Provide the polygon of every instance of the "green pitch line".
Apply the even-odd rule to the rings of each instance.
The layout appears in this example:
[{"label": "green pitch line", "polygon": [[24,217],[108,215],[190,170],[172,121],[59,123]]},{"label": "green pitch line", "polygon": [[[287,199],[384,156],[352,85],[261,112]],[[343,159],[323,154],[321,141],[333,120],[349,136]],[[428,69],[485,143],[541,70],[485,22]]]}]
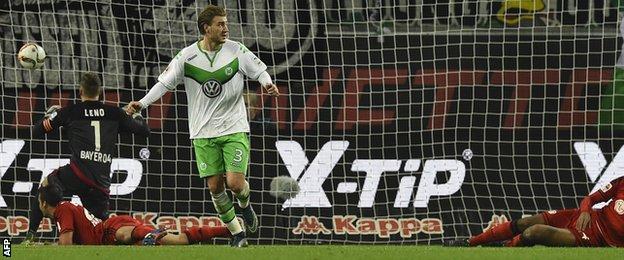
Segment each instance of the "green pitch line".
[{"label": "green pitch line", "polygon": [[72,259],[90,260],[99,259],[129,259],[133,260],[146,259],[161,259],[172,260],[191,259],[195,260],[204,259],[254,260],[265,259],[277,259],[292,260],[315,259],[322,260],[337,259],[341,260],[354,259],[362,260],[383,259],[409,259],[413,260],[430,259],[500,259],[504,260],[517,259],[563,259],[567,260],[574,259],[621,259],[624,254],[624,249],[606,248],[547,248],[543,247],[525,248],[448,248],[436,246],[380,246],[364,245],[334,246],[322,245],[314,246],[310,245],[300,246],[251,246],[247,248],[238,249],[222,245],[188,246],[135,247],[127,246],[71,246],[67,247],[53,246],[13,246],[11,259],[42,259],[46,260],[61,259],[65,260]]}]

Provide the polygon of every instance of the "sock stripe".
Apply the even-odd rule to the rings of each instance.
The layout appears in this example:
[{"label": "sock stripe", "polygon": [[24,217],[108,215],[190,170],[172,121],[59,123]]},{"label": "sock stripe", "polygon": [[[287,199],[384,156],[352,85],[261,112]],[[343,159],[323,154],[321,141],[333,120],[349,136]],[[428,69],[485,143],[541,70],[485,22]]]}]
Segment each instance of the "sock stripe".
[{"label": "sock stripe", "polygon": [[234,211],[234,207],[232,203],[231,204],[230,202],[229,207],[228,209],[223,211],[224,212],[219,212],[219,214],[226,214],[230,211]]},{"label": "sock stripe", "polygon": [[245,181],[245,185],[243,189],[237,194],[235,194],[235,195],[238,200],[239,205],[241,208],[245,208],[249,205],[250,191],[249,183]]},{"label": "sock stripe", "polygon": [[228,223],[232,221],[236,217],[233,206],[230,209],[223,214],[219,214],[219,216],[223,222],[227,224]]},{"label": "sock stripe", "polygon": [[510,224],[511,226],[511,230],[514,235],[517,234],[521,233],[520,232],[517,225],[517,220],[512,220]]}]

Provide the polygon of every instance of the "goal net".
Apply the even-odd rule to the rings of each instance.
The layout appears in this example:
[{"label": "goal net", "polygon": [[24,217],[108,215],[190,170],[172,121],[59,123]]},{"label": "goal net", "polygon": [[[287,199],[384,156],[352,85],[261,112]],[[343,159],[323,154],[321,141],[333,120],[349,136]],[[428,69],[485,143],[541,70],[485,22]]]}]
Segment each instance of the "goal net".
[{"label": "goal net", "polygon": [[[104,82],[103,102],[120,106],[144,96],[176,53],[199,39],[195,17],[209,2],[227,7],[230,38],[241,42],[266,63],[282,94],[278,99],[265,96],[256,81],[247,81],[245,97],[249,110],[252,152],[248,176],[252,189],[251,202],[260,217],[260,232],[250,237],[253,243],[336,243],[429,244],[476,234],[498,223],[549,210],[577,207],[581,198],[623,173],[622,132],[624,128],[624,71],[619,68],[618,3],[614,1],[483,1],[298,0],[294,1],[260,0],[198,1],[162,0],[112,0],[92,1],[12,0],[0,2],[0,83],[2,132],[0,138],[0,233],[21,238],[27,230],[29,204],[41,179],[69,160],[69,149],[62,133],[32,139],[30,127],[50,105],[66,105],[78,101],[77,79],[86,71],[98,72]],[[196,225],[221,225],[204,182],[199,178],[188,130],[186,93],[182,84],[144,111],[152,131],[149,138],[121,135],[113,164],[110,213],[130,214],[148,224],[176,231]],[[15,60],[16,51],[26,42],[38,42],[49,55],[42,70],[25,70]],[[271,180],[280,175],[297,179],[301,190],[296,197],[286,200],[270,196]],[[45,238],[55,237],[55,225],[47,220],[39,228]]]}]

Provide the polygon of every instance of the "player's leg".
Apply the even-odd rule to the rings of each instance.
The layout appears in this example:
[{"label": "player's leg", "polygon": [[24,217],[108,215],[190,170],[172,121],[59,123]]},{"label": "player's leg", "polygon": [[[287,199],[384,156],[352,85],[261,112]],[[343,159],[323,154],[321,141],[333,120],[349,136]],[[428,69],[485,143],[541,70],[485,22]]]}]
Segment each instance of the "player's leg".
[{"label": "player's leg", "polygon": [[250,187],[245,178],[249,161],[250,148],[249,139],[246,133],[236,133],[223,137],[223,154],[225,165],[227,185],[235,195],[238,201],[239,206],[243,211],[243,215],[248,233],[253,233],[257,232],[258,226],[258,219],[250,203]]},{"label": "player's leg", "polygon": [[562,228],[558,228],[542,224],[538,224],[530,227],[523,231],[519,238],[518,245],[525,246],[541,245],[550,246],[576,246],[576,237],[570,230]]},{"label": "player's leg", "polygon": [[108,211],[109,207],[109,199],[110,199],[108,194],[104,194],[102,191],[86,187],[77,194],[81,200],[83,207],[87,209],[93,215],[103,221],[108,219],[109,215]]},{"label": "player's leg", "polygon": [[225,223],[231,234],[235,236],[236,246],[246,246],[247,242],[241,226],[236,216],[233,204],[230,198],[225,191],[225,186],[223,174],[225,173],[222,148],[215,140],[217,138],[208,138],[204,139],[197,139],[193,140],[197,163],[200,177],[205,179],[208,187],[210,191],[213,203],[221,220]]},{"label": "player's leg", "polygon": [[[39,202],[38,198],[39,196],[38,189],[35,189],[34,194],[34,199],[31,201],[29,219],[29,229],[24,242],[26,244],[33,242],[38,229],[41,222],[44,216],[39,207]],[[40,186],[54,185],[58,186],[61,190],[65,190],[62,184],[58,179],[59,171],[64,168],[62,167],[56,170],[55,170],[45,178],[41,182]]]},{"label": "player's leg", "polygon": [[108,245],[120,244],[129,245],[139,244],[146,245],[156,245],[160,244],[160,240],[168,233],[163,229],[156,229],[152,227],[143,225],[139,223],[125,223],[120,226],[112,228],[108,228],[108,232],[114,234],[114,240],[109,237],[104,237],[103,244]]},{"label": "player's leg", "polygon": [[145,243],[154,245],[161,237],[167,234],[163,229],[157,229],[151,226],[145,225],[132,217],[127,215],[115,216],[108,219],[102,223],[103,227],[102,244],[106,245],[125,244],[129,245],[138,243],[145,244]]},{"label": "player's leg", "polygon": [[231,236],[230,232],[227,227],[193,227],[189,228],[178,234],[168,234],[162,237],[158,242],[162,245],[182,245],[195,244],[203,242],[210,242],[213,238],[218,237],[229,237]]},{"label": "player's leg", "polygon": [[536,215],[519,219],[497,225],[476,236],[472,237],[467,241],[470,246],[474,246],[481,245],[496,242],[508,240],[513,238],[518,235],[526,229],[534,225],[541,224],[545,224],[545,220],[541,213]]}]

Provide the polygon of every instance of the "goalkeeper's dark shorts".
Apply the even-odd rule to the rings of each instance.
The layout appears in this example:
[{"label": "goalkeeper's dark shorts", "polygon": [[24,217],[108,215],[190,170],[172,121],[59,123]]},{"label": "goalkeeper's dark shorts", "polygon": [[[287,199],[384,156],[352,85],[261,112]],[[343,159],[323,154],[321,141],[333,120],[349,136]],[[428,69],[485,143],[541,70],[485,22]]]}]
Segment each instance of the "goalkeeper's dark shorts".
[{"label": "goalkeeper's dark shorts", "polygon": [[48,185],[54,185],[62,190],[65,196],[77,195],[80,199],[84,208],[85,208],[96,217],[102,220],[108,219],[109,195],[101,190],[90,186],[86,184],[78,178],[69,165],[65,165],[55,170],[47,177],[48,181]]}]

